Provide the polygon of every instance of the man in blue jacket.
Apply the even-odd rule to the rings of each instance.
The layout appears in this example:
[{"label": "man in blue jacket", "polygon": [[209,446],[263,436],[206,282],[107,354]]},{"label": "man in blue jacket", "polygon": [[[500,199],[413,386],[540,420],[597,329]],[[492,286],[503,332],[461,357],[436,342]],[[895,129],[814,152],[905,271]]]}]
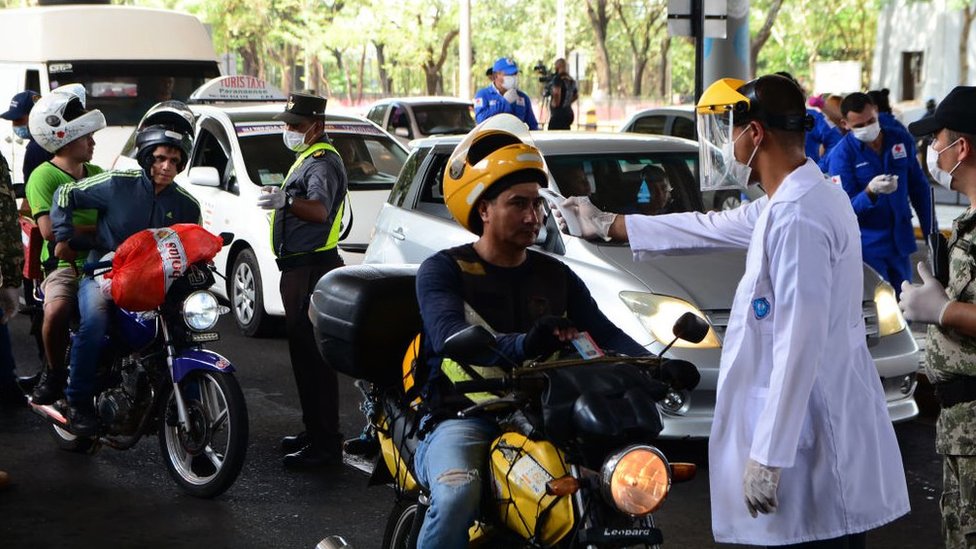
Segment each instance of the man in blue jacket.
[{"label": "man in blue jacket", "polygon": [[851,199],[861,230],[862,253],[865,262],[881,274],[899,292],[903,281],[911,279],[910,255],[917,250],[909,201],[914,209],[924,233],[932,229],[931,202],[929,185],[916,158],[915,139],[895,126],[881,126],[876,108],[869,96],[863,93],[854,93],[847,96],[841,104],[842,124],[850,131],[831,152],[827,161],[827,171],[833,182],[842,186]]},{"label": "man in blue jacket", "polygon": [[[92,248],[88,259],[96,261],[105,254],[116,249],[127,238],[144,229],[170,226],[179,223],[200,223],[200,210],[197,201],[172,180],[186,166],[192,146],[192,138],[187,130],[179,131],[159,124],[142,128],[137,135],[139,170],[115,170],[63,185],[57,189],[50,214],[56,242],[55,255],[67,261],[73,261],[77,255],[71,244],[76,244],[72,212],[78,208],[97,209],[98,217],[94,242],[84,246]],[[102,294],[98,283],[89,275],[79,283],[78,302],[80,317],[79,329],[71,349],[69,383],[66,391],[69,407],[67,412],[73,434],[80,436],[95,436],[98,430],[93,401],[100,344],[108,327],[110,303]]]},{"label": "man in blue jacket", "polygon": [[518,89],[518,66],[511,58],[498,58],[492,68],[492,83],[476,93],[474,100],[474,107],[476,122],[480,123],[494,115],[502,113],[509,113],[526,123],[530,130],[538,130],[538,123],[532,108],[528,95]]}]

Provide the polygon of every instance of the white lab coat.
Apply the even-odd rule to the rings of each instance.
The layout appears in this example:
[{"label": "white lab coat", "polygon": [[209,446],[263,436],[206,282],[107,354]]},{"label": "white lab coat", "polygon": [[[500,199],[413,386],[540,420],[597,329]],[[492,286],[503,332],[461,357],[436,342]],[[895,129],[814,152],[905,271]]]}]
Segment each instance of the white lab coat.
[{"label": "white lab coat", "polygon": [[[839,187],[829,183],[810,160],[788,176],[771,199],[763,198],[731,211],[704,214],[688,213],[654,217],[627,216],[631,247],[638,257],[726,248],[748,248],[746,269],[736,292],[722,350],[714,418],[709,443],[709,468],[713,533],[717,542],[763,545],[791,544],[863,532],[889,522],[910,511],[903,465],[879,377],[866,345],[862,313],[863,269],[858,225],[848,197]],[[743,474],[748,458],[783,469],[778,491],[779,507],[774,513],[751,518],[744,503]]]}]

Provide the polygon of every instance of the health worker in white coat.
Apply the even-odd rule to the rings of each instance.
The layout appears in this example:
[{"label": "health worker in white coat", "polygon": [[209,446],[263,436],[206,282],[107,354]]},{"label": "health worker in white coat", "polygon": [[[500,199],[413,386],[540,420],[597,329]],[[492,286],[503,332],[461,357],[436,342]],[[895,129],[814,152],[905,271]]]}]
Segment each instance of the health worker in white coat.
[{"label": "health worker in white coat", "polygon": [[572,197],[562,203],[563,216],[576,218],[584,237],[627,240],[637,258],[734,248],[747,248],[747,267],[736,292],[723,345],[714,416],[709,443],[709,469],[713,534],[717,542],[775,546],[799,545],[819,539],[814,547],[863,548],[866,532],[910,512],[903,464],[878,374],[867,348],[862,313],[863,271],[859,228],[849,200],[843,190],[829,182],[804,152],[804,131],[810,129],[802,91],[789,80],[772,74],[749,82],[724,78],[706,89],[698,105],[703,190],[739,187],[758,181],[768,195],[730,211],[649,216],[601,213],[586,197]]}]

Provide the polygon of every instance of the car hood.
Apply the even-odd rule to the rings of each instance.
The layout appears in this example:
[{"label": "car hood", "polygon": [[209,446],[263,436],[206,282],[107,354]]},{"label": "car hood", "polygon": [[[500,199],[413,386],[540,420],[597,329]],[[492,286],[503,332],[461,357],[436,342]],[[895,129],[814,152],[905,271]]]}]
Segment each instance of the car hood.
[{"label": "car hood", "polygon": [[[628,246],[599,244],[594,251],[619,268],[635,277],[653,293],[667,295],[686,300],[703,310],[727,310],[731,308],[737,286],[744,273],[746,254],[745,250],[738,250],[676,256],[660,256],[636,262]],[[871,300],[874,295],[874,289],[880,281],[880,276],[865,264],[864,271],[864,297]]]}]

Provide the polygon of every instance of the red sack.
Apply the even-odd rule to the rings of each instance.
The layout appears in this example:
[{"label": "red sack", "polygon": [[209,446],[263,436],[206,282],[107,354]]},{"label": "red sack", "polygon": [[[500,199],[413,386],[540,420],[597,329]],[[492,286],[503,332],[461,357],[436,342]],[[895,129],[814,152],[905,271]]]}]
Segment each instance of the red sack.
[{"label": "red sack", "polygon": [[41,261],[41,252],[44,241],[36,224],[33,219],[25,216],[20,216],[19,222],[22,233],[22,242],[24,249],[24,255],[25,259],[23,269],[23,275],[26,279],[33,280],[41,280],[43,276]]},{"label": "red sack", "polygon": [[185,270],[194,263],[211,260],[223,246],[222,239],[195,224],[177,224],[167,228],[147,229],[139,232],[126,239],[117,249],[112,261],[112,270],[104,275],[111,280],[111,293],[113,301],[120,307],[134,311],[151,310],[161,305],[172,282],[184,274]]}]

